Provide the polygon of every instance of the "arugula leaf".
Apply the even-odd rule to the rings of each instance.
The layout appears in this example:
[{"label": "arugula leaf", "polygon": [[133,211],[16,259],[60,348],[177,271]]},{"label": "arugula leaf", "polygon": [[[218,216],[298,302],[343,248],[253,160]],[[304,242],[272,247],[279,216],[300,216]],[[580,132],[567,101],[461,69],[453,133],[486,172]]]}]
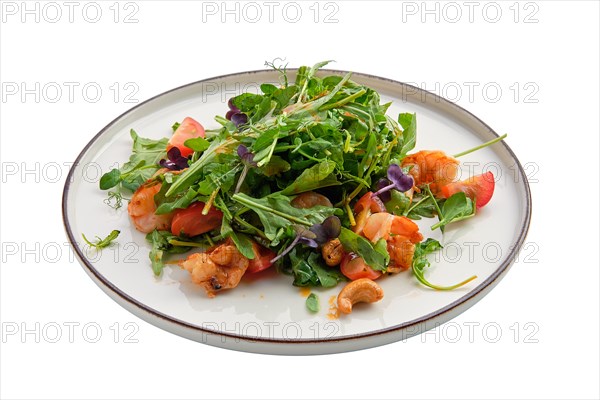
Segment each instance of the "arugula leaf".
[{"label": "arugula leaf", "polygon": [[150,242],[152,246],[149,256],[152,265],[152,269],[156,277],[160,275],[164,267],[163,257],[165,253],[172,253],[177,254],[189,251],[192,248],[188,246],[175,246],[170,243],[170,241],[179,239],[168,231],[162,231],[154,230],[154,231],[146,235],[146,240]]},{"label": "arugula leaf", "polygon": [[338,238],[346,250],[353,252],[362,257],[366,264],[375,270],[386,272],[389,260],[389,254],[384,242],[383,246],[379,241],[374,247],[370,241],[346,228],[342,227],[341,232]]},{"label": "arugula leaf", "polygon": [[152,249],[149,254],[149,257],[151,261],[152,269],[155,275],[158,276],[160,275],[164,267],[163,258],[163,252],[162,248],[165,246],[164,239],[156,229],[151,234]]},{"label": "arugula leaf", "polygon": [[306,306],[310,312],[317,313],[319,310],[319,300],[317,296],[313,293],[312,293],[307,297],[306,302]]},{"label": "arugula leaf", "polygon": [[185,192],[185,194],[179,197],[175,200],[170,202],[164,202],[158,206],[155,212],[158,215],[167,214],[177,209],[184,209],[188,207],[197,198],[198,192],[191,188]]},{"label": "arugula leaf", "polygon": [[334,214],[337,209],[321,206],[316,206],[311,208],[303,209],[293,207],[290,203],[291,199],[280,193],[274,193],[259,199],[254,198],[242,193],[238,193],[232,196],[233,200],[247,207],[256,213],[263,225],[265,235],[269,240],[274,241],[278,236],[279,231],[286,229],[294,224],[298,224],[306,226],[311,226],[317,223],[322,223],[325,218]]},{"label": "arugula leaf", "polygon": [[166,158],[166,148],[168,139],[164,138],[159,140],[155,140],[139,137],[135,131],[131,129],[130,134],[133,141],[132,153],[128,162],[124,164],[121,170],[115,168],[102,175],[99,184],[101,190],[107,190],[120,184],[124,187],[134,192],[139,186],[152,177],[160,167],[158,163],[161,159]]},{"label": "arugula leaf", "polygon": [[128,189],[132,191],[138,190],[139,186],[151,178],[160,167],[158,164],[160,160],[166,158],[166,150],[168,139],[164,138],[158,140],[154,140],[138,136],[132,128],[130,134],[133,141],[133,146],[132,153],[128,162],[124,164],[121,170],[122,178],[121,184]]},{"label": "arugula leaf", "polygon": [[402,147],[400,151],[400,158],[404,158],[408,152],[414,148],[416,144],[416,131],[417,127],[416,114],[405,113],[401,113],[398,117],[398,123],[402,126],[403,130],[402,135],[403,139],[403,143]]},{"label": "arugula leaf", "polygon": [[440,286],[432,284],[424,277],[424,269],[430,266],[430,262],[426,256],[443,248],[437,240],[429,238],[423,242],[416,244],[413,256],[412,269],[413,273],[419,282],[420,282],[424,285],[437,290],[452,290],[461,286],[477,278],[477,276],[473,276],[457,284],[449,286]]},{"label": "arugula leaf", "polygon": [[370,166],[377,153],[377,137],[375,134],[371,133],[368,138],[367,146],[365,150],[365,154],[361,161],[359,165],[358,175],[361,179]]},{"label": "arugula leaf", "polygon": [[82,232],[82,236],[85,242],[91,247],[93,247],[97,249],[101,249],[109,246],[112,242],[112,241],[116,239],[120,233],[120,231],[118,230],[114,230],[102,240],[100,237],[96,236],[96,242],[94,243],[90,242],[85,236]]},{"label": "arugula leaf", "polygon": [[207,196],[219,187],[222,192],[228,191],[233,186],[237,172],[241,169],[240,164],[234,167],[224,164],[211,163],[202,171],[205,175],[205,178],[199,183],[198,192],[199,194]]},{"label": "arugula leaf", "polygon": [[302,172],[291,184],[281,191],[281,194],[286,195],[291,195],[313,190],[324,187],[339,185],[340,184],[332,173],[335,169],[336,165],[333,161],[323,161]]},{"label": "arugula leaf", "polygon": [[223,238],[230,237],[242,255],[249,259],[254,259],[255,257],[251,240],[247,236],[242,233],[236,233],[232,228],[229,220],[224,217],[222,223],[220,233]]},{"label": "arugula leaf", "polygon": [[442,217],[440,221],[432,226],[431,229],[434,230],[439,227],[443,227],[450,223],[459,221],[473,217],[476,212],[475,204],[470,198],[466,196],[464,192],[458,192],[447,199],[442,206]]},{"label": "arugula leaf", "polygon": [[202,175],[204,167],[215,159],[220,152],[226,152],[232,148],[238,143],[235,139],[229,138],[224,139],[220,138],[216,138],[211,141],[209,148],[204,151],[202,155],[198,160],[191,164],[189,168],[180,175],[176,179],[165,194],[168,197],[178,193],[184,189],[192,186],[198,178]]}]

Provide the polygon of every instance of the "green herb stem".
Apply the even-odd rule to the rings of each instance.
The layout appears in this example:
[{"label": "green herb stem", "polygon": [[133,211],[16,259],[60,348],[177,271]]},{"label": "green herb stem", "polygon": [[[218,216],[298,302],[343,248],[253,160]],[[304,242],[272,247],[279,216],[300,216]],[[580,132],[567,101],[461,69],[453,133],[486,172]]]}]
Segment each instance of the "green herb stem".
[{"label": "green herb stem", "polygon": [[366,92],[365,88],[361,89],[355,93],[344,98],[336,102],[331,104],[327,104],[319,108],[319,111],[323,111],[339,107],[350,102],[366,93]]},{"label": "green herb stem", "polygon": [[306,220],[281,212],[272,208],[267,207],[255,202],[241,198],[238,194],[234,194],[231,198],[239,203],[247,206],[253,208],[259,209],[277,215],[290,221],[298,223],[307,226],[312,226],[312,224]]},{"label": "green herb stem", "polygon": [[[427,192],[429,197],[431,198],[435,208],[438,214],[438,218],[440,222],[434,225],[435,226],[437,227],[439,225],[443,233],[443,228],[440,224],[443,219],[443,214],[440,208],[438,203],[430,189],[429,185],[426,185],[425,188],[426,192]],[[436,229],[433,226],[432,225],[432,230]]]},{"label": "green herb stem", "polygon": [[258,236],[268,241],[269,240],[263,231],[252,225],[236,214],[233,218],[238,224],[252,231]]},{"label": "green herb stem", "polygon": [[507,134],[505,134],[501,136],[482,144],[454,155],[453,156],[454,158],[458,158],[476,151],[489,146],[493,144],[501,141],[507,137]]}]

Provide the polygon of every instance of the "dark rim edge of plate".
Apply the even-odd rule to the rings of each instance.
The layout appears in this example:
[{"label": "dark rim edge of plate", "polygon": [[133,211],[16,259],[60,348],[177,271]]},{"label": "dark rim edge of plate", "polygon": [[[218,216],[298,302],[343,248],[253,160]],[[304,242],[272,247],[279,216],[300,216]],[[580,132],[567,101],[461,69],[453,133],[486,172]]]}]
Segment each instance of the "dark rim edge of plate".
[{"label": "dark rim edge of plate", "polygon": [[[66,178],[62,199],[62,205],[63,223],[69,240],[79,260],[97,280],[124,300],[139,309],[168,322],[179,325],[184,328],[202,332],[206,334],[221,336],[244,341],[284,344],[315,344],[332,343],[359,339],[401,331],[441,316],[472,300],[480,293],[505,274],[513,263],[515,257],[522,247],[530,225],[531,213],[531,194],[528,180],[520,162],[510,147],[503,141],[501,142],[516,164],[524,187],[526,204],[524,220],[516,242],[507,256],[499,267],[483,282],[463,296],[442,308],[418,318],[398,325],[369,332],[338,337],[315,339],[275,339],[259,337],[251,337],[203,328],[178,319],[158,311],[133,298],[118,288],[94,268],[77,245],[69,222],[67,210],[67,202],[71,181],[76,167],[87,151],[104,133],[121,119],[133,111],[161,97],[184,88],[211,81],[237,76],[273,72],[273,70],[262,69],[258,70],[234,73],[217,76],[186,84],[169,90],[152,97],[127,110],[113,120],[98,132],[82,150],[77,157]],[[353,72],[354,75],[392,83],[392,84],[407,87],[434,97],[436,102],[442,102],[454,108],[472,118],[486,128],[493,136],[500,137],[492,128],[479,118],[459,105],[436,94],[406,83],[366,73]],[[323,69],[319,71],[338,74],[344,74],[349,71],[329,69]],[[434,327],[430,327],[422,331],[413,332],[416,335]],[[298,71],[294,67],[289,72]]]}]

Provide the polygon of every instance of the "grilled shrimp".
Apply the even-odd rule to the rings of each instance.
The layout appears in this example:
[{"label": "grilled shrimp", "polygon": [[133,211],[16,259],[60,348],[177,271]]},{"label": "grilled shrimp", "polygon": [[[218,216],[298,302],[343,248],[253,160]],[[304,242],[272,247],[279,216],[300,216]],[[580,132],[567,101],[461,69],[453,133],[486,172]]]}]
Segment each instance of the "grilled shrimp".
[{"label": "grilled shrimp", "polygon": [[156,207],[154,200],[154,195],[160,191],[161,183],[155,181],[149,180],[138,188],[131,198],[128,207],[128,212],[137,230],[146,233],[152,232],[154,230],[166,230],[170,229],[172,213],[161,215],[155,215]]},{"label": "grilled shrimp", "polygon": [[459,161],[454,158],[447,155],[441,151],[423,150],[413,154],[407,155],[402,162],[402,167],[412,166],[409,172],[415,180],[415,186],[426,184],[430,184],[431,189],[435,194],[439,191],[441,187],[455,180],[458,170]]},{"label": "grilled shrimp", "polygon": [[193,282],[203,287],[209,297],[215,297],[219,290],[235,288],[239,283],[249,264],[248,258],[244,257],[231,242],[228,241],[206,252],[193,254],[178,264],[189,272],[190,271]]},{"label": "grilled shrimp", "polygon": [[390,262],[388,266],[387,271],[391,273],[397,273],[408,269],[411,267],[415,248],[415,244],[407,237],[400,235],[392,235],[387,241],[387,249],[390,256]]}]

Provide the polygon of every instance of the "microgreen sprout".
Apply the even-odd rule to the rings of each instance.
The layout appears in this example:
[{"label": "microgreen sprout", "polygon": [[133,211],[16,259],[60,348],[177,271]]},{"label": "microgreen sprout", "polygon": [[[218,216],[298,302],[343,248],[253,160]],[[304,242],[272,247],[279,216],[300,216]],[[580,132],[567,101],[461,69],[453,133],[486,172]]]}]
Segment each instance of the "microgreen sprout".
[{"label": "microgreen sprout", "polygon": [[167,151],[167,159],[162,159],[159,161],[159,165],[164,168],[171,170],[176,171],[184,169],[188,167],[188,158],[182,156],[180,151],[178,147],[173,147]]},{"label": "microgreen sprout", "polygon": [[309,228],[299,225],[293,225],[296,236],[289,246],[282,251],[278,256],[271,260],[271,263],[274,263],[290,252],[299,242],[311,248],[317,248],[321,245],[325,244],[329,240],[337,238],[341,232],[341,222],[337,216],[329,216],[320,224],[315,224]]},{"label": "microgreen sprout", "polygon": [[228,100],[228,105],[230,109],[226,114],[226,119],[227,119],[234,123],[235,126],[238,127],[247,123],[248,121],[248,116],[244,113],[242,113],[240,109],[234,105],[232,99]]},{"label": "microgreen sprout", "polygon": [[414,184],[414,180],[412,176],[407,174],[404,174],[400,166],[396,164],[392,164],[388,167],[387,174],[387,178],[391,183],[384,187],[380,189],[372,195],[374,197],[387,192],[390,190],[395,189],[401,192],[405,192],[412,188]]},{"label": "microgreen sprout", "polygon": [[254,157],[253,153],[249,151],[247,147],[243,145],[239,145],[237,149],[237,153],[241,160],[244,165],[244,168],[241,173],[239,178],[235,189],[234,194],[239,193],[240,189],[250,167],[256,167],[257,163],[253,161]]}]

